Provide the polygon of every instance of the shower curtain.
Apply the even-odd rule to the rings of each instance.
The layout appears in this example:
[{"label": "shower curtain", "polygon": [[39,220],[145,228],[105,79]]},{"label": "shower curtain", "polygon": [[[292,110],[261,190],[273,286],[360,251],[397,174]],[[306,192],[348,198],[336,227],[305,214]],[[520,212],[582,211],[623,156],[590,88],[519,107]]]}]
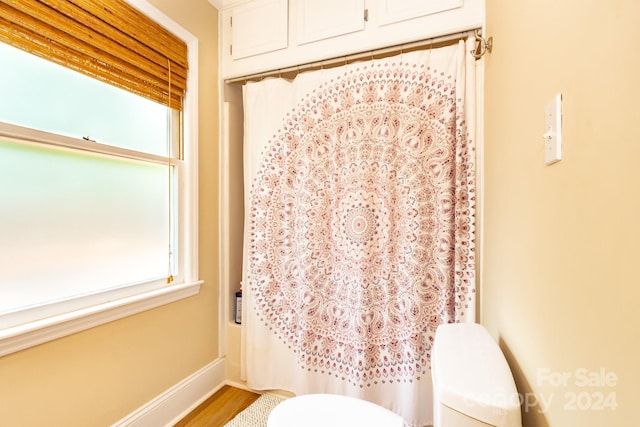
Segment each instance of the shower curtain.
[{"label": "shower curtain", "polygon": [[298,395],[312,393],[334,393],[366,399],[400,414],[410,427],[432,424],[432,401],[430,357],[435,331],[440,323],[474,321],[475,271],[475,62],[471,56],[472,40],[455,45],[300,74],[292,81],[274,78],[244,85],[245,133],[244,149],[245,219],[243,289],[243,375],[252,389],[285,389]]}]

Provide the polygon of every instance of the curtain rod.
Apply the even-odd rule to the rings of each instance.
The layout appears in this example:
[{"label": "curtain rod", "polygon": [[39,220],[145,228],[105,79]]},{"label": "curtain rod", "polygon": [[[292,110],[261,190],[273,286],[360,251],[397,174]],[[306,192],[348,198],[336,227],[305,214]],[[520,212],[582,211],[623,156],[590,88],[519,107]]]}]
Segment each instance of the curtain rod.
[{"label": "curtain rod", "polygon": [[492,36],[486,40],[482,38],[480,29],[475,29],[446,35],[400,45],[396,45],[384,48],[362,52],[345,56],[341,56],[315,62],[311,62],[285,68],[277,69],[255,74],[238,77],[225,80],[225,83],[230,83],[245,82],[249,80],[260,79],[285,73],[294,72],[300,73],[313,68],[328,66],[354,61],[365,58],[428,46],[435,44],[463,39],[471,36],[475,36],[477,44],[477,48],[470,52],[477,60],[487,52],[491,52],[492,48]]}]

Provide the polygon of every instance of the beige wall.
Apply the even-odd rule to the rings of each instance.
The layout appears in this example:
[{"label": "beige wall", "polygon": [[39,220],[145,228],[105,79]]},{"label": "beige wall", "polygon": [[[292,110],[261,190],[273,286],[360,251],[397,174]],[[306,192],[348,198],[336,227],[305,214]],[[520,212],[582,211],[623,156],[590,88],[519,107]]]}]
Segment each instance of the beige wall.
[{"label": "beige wall", "polygon": [[[486,58],[485,143],[485,205],[482,321],[501,343],[516,374],[519,390],[538,401],[553,399],[544,414],[535,406],[524,414],[525,426],[636,426],[640,378],[640,347],[638,336],[640,325],[638,262],[640,234],[640,178],[638,174],[640,109],[637,102],[640,97],[640,3],[634,0],[609,1],[487,0],[487,33],[495,38],[494,52]],[[545,166],[542,137],[544,106],[557,91],[563,93],[564,159],[553,166]],[[572,395],[583,405],[600,397],[597,393],[615,393],[617,410],[570,410]],[[598,373],[601,367],[618,378],[614,386],[581,387],[580,369]],[[542,372],[567,373],[566,386],[541,377]]]},{"label": "beige wall", "polygon": [[200,276],[205,282],[199,295],[162,307],[26,350],[0,358],[0,424],[10,426],[87,426],[108,425],[125,416],[216,358],[218,338],[218,208],[218,145],[217,10],[206,0],[150,0],[153,4],[199,39],[199,82],[200,222],[199,226]]}]

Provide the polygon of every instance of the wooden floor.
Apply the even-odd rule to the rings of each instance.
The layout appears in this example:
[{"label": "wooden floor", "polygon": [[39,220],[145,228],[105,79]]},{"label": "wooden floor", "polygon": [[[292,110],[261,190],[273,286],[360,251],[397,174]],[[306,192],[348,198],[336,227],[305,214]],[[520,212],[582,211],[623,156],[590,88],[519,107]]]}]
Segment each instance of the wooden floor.
[{"label": "wooden floor", "polygon": [[233,418],[240,412],[253,403],[260,395],[258,394],[225,385],[218,391],[194,410],[182,420],[175,425],[175,427],[221,427]]}]

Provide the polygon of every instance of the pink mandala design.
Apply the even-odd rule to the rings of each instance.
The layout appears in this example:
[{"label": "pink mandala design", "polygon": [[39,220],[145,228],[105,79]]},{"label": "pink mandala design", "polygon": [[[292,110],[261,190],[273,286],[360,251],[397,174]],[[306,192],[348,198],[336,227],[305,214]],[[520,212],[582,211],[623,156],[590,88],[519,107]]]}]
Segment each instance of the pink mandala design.
[{"label": "pink mandala design", "polygon": [[454,321],[454,311],[464,309],[470,281],[467,276],[457,277],[456,266],[473,266],[473,250],[459,254],[455,252],[455,233],[462,233],[462,246],[473,248],[473,199],[455,189],[461,179],[473,187],[472,155],[468,145],[464,123],[457,108],[454,79],[426,68],[396,64],[353,70],[310,94],[286,119],[281,131],[269,142],[251,192],[250,231],[250,281],[260,319],[298,354],[301,365],[310,371],[327,373],[362,387],[381,382],[414,381],[427,371],[435,329],[439,323]]}]

